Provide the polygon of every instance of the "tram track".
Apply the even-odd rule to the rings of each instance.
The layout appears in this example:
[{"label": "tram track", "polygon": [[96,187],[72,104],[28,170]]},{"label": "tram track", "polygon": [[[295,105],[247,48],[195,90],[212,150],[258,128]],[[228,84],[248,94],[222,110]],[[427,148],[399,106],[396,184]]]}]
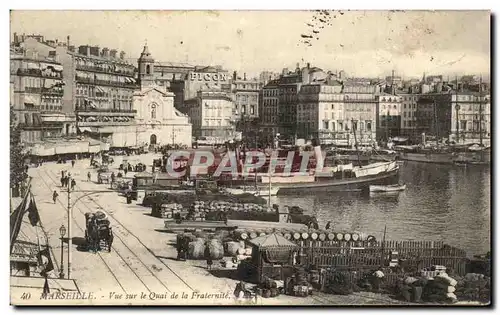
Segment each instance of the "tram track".
[{"label": "tram track", "polygon": [[[97,207],[99,209],[104,212],[117,223],[114,227],[114,230],[124,234],[121,230],[122,228],[127,234],[122,236],[118,233],[114,233],[114,240],[118,239],[121,243],[132,255],[134,260],[138,261],[148,273],[150,275],[165,289],[169,292],[173,292],[168,287],[148,266],[130,247],[127,243],[125,237],[132,237],[149,253],[154,257],[155,261],[158,261],[166,267],[170,272],[173,275],[192,291],[196,291],[184,281],[181,277],[159,258],[133,233],[113,215],[104,210],[104,207],[90,196],[85,196],[82,194],[77,198],[87,199],[94,203]],[[113,251],[117,253],[124,262],[132,269],[131,265],[125,261],[125,258],[117,250],[115,246],[113,246]],[[138,277],[149,292],[156,292],[148,287],[144,282],[139,275],[138,276],[134,270],[134,274]],[[90,211],[95,211],[85,201],[79,205],[82,205]],[[55,183],[57,182],[47,173],[50,179]],[[80,213],[84,214],[80,207],[77,207]],[[72,194],[78,194],[78,191]]]},{"label": "tram track", "polygon": [[[101,253],[97,253],[99,257],[102,261],[105,266],[125,294],[128,294],[127,289],[126,291],[124,287],[122,284],[118,279],[116,275],[106,261],[102,256]],[[40,175],[40,171],[41,170],[37,169],[37,172],[43,184],[50,190],[51,190],[50,186],[49,185],[45,179],[41,176]],[[65,204],[59,199],[57,199],[57,201],[63,208],[67,210]],[[84,234],[84,231],[80,225],[78,224],[76,220],[75,219],[75,224]],[[44,171],[47,175],[48,177],[48,172]]]}]

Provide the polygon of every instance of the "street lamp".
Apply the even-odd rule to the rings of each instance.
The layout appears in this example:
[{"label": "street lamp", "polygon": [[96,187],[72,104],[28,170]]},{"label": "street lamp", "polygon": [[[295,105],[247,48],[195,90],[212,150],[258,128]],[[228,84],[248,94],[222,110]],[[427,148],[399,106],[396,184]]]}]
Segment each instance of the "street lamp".
[{"label": "street lamp", "polygon": [[65,236],[66,232],[66,227],[63,225],[62,224],[59,230],[61,238],[61,263],[59,277],[60,279],[64,279],[64,275],[63,254],[63,237]]}]

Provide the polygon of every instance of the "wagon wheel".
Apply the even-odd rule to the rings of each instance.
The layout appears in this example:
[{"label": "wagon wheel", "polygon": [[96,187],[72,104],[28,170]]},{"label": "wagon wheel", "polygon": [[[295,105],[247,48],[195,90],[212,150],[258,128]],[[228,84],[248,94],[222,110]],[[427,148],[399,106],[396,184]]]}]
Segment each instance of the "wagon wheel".
[{"label": "wagon wheel", "polygon": [[112,182],[114,183],[111,183],[111,188],[113,189],[117,189],[118,188],[118,184],[116,182]]}]

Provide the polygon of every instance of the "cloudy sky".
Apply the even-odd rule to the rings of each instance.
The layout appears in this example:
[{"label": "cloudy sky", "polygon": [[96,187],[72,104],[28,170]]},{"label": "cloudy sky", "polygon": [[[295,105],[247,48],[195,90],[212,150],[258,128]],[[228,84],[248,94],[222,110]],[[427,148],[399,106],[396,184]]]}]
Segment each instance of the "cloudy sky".
[{"label": "cloudy sky", "polygon": [[183,62],[204,65],[221,65],[230,70],[235,70],[253,75],[263,70],[281,71],[284,67],[293,68],[298,61],[302,64],[309,62],[315,66],[334,71],[343,69],[350,76],[384,76],[395,70],[397,74],[407,77],[441,73],[450,76],[464,74],[490,74],[490,13],[486,11],[409,11],[401,12],[379,11],[335,11],[325,15],[312,11],[11,11],[11,33],[37,33],[64,41],[69,34],[73,45],[91,44],[125,51],[129,57],[138,58],[146,39],[154,59],[162,61]]}]

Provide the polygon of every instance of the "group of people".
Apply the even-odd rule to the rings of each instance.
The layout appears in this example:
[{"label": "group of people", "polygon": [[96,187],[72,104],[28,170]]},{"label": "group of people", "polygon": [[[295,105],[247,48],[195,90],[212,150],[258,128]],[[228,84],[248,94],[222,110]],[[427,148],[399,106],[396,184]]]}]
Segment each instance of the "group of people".
[{"label": "group of people", "polygon": [[65,173],[67,172],[64,170],[61,171],[61,176],[60,180],[61,184],[61,187],[67,187],[73,190],[76,185],[76,183],[75,179],[71,177],[71,173],[69,172]]}]

